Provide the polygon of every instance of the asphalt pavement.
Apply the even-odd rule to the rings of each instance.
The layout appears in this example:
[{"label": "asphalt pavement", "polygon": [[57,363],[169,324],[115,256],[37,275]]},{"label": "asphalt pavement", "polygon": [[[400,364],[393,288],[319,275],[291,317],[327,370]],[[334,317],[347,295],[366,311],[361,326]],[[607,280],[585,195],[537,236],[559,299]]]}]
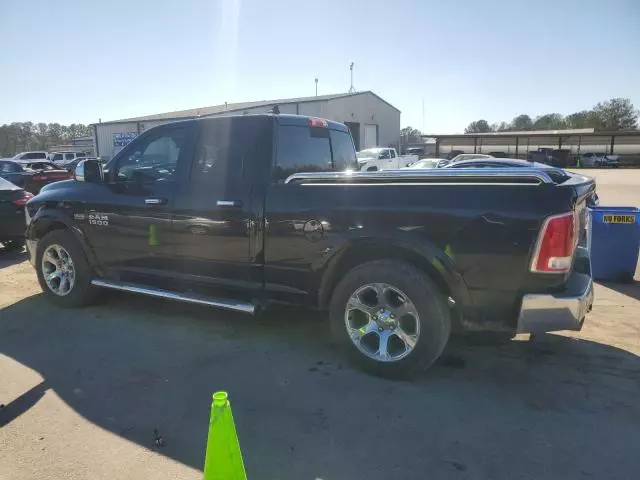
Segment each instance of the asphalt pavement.
[{"label": "asphalt pavement", "polygon": [[[455,339],[438,364],[413,381],[395,382],[372,377],[353,369],[331,345],[325,316],[297,310],[278,310],[257,318],[125,294],[111,293],[97,306],[75,311],[55,308],[43,298],[25,254],[0,253],[0,412],[0,480],[55,478],[84,479],[201,479],[212,392],[228,390],[249,479],[535,479],[636,478],[640,467],[638,448],[640,412],[640,283],[597,285],[595,307],[582,332],[542,336],[531,342],[526,336],[500,346]],[[598,191],[603,204],[640,204],[640,171],[596,172],[605,177]],[[155,444],[154,429],[164,440],[162,448]]]}]

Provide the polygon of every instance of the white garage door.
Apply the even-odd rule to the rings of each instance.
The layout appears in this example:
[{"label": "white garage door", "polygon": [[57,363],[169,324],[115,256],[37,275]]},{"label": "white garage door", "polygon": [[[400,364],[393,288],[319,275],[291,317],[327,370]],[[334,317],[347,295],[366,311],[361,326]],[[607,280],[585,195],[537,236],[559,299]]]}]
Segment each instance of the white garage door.
[{"label": "white garage door", "polygon": [[364,127],[364,140],[361,148],[364,149],[378,146],[377,145],[377,125],[365,124]]}]

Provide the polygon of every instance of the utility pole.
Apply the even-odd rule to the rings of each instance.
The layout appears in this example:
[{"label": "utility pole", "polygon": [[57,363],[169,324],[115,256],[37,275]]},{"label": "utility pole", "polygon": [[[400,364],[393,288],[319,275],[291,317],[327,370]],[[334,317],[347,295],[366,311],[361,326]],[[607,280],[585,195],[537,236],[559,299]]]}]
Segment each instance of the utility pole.
[{"label": "utility pole", "polygon": [[355,93],[355,90],[353,80],[353,70],[354,64],[355,63],[351,62],[350,67],[350,72],[351,84],[348,93]]},{"label": "utility pole", "polygon": [[318,79],[316,76],[315,81],[315,96],[318,96]]}]

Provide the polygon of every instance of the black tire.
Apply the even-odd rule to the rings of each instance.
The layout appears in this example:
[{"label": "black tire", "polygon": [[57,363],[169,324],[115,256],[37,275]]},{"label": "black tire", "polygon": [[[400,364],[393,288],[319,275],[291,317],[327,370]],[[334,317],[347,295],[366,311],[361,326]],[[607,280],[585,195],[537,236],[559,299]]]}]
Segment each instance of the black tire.
[{"label": "black tire", "polygon": [[[36,255],[36,269],[38,280],[43,291],[47,298],[57,305],[68,308],[77,308],[92,304],[96,297],[97,289],[90,284],[93,277],[92,272],[81,246],[71,233],[65,230],[54,230],[43,237],[38,243]],[[45,251],[48,247],[55,244],[62,246],[69,254],[73,262],[75,273],[75,282],[69,293],[63,296],[58,295],[51,291],[44,278],[42,263],[42,258]]]},{"label": "black tire", "polygon": [[373,172],[378,171],[378,168],[376,167],[368,167],[366,171],[369,172]]},{"label": "black tire", "polygon": [[[365,371],[381,377],[396,379],[409,377],[427,368],[441,355],[449,338],[451,327],[450,313],[445,297],[426,273],[404,262],[386,260],[378,260],[359,265],[348,272],[335,288],[330,303],[330,320],[333,339],[353,362]],[[409,298],[416,308],[419,317],[420,333],[414,348],[406,357],[390,362],[379,361],[368,357],[356,347],[349,336],[345,322],[345,310],[350,297],[359,288],[370,283],[385,283],[400,290]]]}]

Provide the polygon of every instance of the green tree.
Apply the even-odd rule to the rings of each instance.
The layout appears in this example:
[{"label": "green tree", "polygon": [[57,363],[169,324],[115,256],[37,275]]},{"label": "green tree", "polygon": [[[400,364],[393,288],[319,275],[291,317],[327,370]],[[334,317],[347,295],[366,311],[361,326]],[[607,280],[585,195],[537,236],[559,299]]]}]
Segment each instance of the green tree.
[{"label": "green tree", "polygon": [[[422,133],[421,131],[410,126],[408,126],[401,129],[400,134],[402,139],[406,138],[406,142],[412,143],[416,143],[421,142],[421,137]],[[91,135],[92,133],[90,127],[85,135]]]},{"label": "green tree", "polygon": [[47,144],[48,140],[48,136],[49,128],[47,124],[43,122],[36,124],[35,135],[37,142],[37,150],[45,150],[48,146]]},{"label": "green tree", "polygon": [[494,124],[493,123],[492,129],[493,131],[500,132],[507,131],[511,130],[511,126],[509,123],[502,121],[502,122]]},{"label": "green tree", "polygon": [[608,101],[598,103],[593,109],[593,115],[597,124],[595,127],[606,130],[612,130],[635,129],[638,125],[638,119],[639,113],[628,98],[613,98]]},{"label": "green tree", "polygon": [[62,131],[63,126],[58,123],[52,123],[48,125],[48,141],[49,145],[56,145],[62,143],[63,137],[63,129]]},{"label": "green tree", "polygon": [[566,127],[572,129],[591,128],[596,127],[597,121],[595,116],[592,111],[583,110],[585,111],[576,112],[569,115],[565,117],[565,121]]},{"label": "green tree", "polygon": [[483,119],[471,122],[465,129],[465,133],[486,133],[491,131],[491,128],[487,121]]},{"label": "green tree", "polygon": [[511,124],[514,131],[527,131],[533,129],[533,122],[530,116],[526,114],[522,114],[517,116],[512,120]]},{"label": "green tree", "polygon": [[34,126],[32,122],[21,122],[16,124],[17,126],[17,135],[16,142],[21,150],[31,150],[35,143],[34,138]]},{"label": "green tree", "polygon": [[539,116],[534,120],[533,126],[533,130],[553,130],[562,129],[566,128],[566,123],[563,116],[558,113],[552,113]]}]

